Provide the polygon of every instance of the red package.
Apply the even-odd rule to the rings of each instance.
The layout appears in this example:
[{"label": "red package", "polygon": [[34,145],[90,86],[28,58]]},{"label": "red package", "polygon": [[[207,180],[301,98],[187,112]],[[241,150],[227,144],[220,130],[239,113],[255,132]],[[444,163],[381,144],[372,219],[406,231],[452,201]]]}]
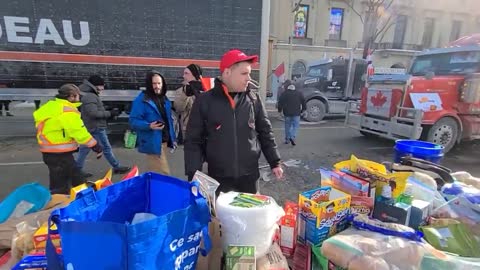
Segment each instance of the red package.
[{"label": "red package", "polygon": [[280,247],[282,252],[285,256],[290,257],[293,255],[296,243],[297,235],[297,227],[296,225],[299,208],[298,204],[290,201],[287,201],[284,206],[285,216],[281,218],[280,223]]}]

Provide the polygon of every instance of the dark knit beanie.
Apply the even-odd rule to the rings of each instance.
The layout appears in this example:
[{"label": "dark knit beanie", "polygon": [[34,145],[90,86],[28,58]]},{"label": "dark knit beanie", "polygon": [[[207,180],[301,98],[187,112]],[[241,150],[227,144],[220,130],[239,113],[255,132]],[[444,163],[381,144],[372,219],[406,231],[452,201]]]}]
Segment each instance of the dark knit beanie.
[{"label": "dark knit beanie", "polygon": [[93,75],[89,77],[88,80],[92,85],[96,86],[105,85],[105,82],[103,78],[97,75]]},{"label": "dark knit beanie", "polygon": [[195,64],[191,64],[186,67],[191,71],[192,75],[197,79],[195,80],[200,80],[200,78],[203,74],[203,70],[202,69],[199,65]]}]

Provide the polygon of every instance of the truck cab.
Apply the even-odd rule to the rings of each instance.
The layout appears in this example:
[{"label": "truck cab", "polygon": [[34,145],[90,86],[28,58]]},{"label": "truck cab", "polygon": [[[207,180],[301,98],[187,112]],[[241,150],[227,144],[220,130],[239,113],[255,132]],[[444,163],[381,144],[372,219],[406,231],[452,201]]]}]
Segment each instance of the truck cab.
[{"label": "truck cab", "polygon": [[[327,115],[341,114],[345,113],[345,107],[348,100],[358,100],[361,95],[361,89],[364,83],[362,79],[367,67],[366,61],[361,59],[352,59],[352,62],[348,59],[339,58],[337,59],[328,59],[309,62],[306,74],[294,81],[297,91],[301,91],[305,98],[307,105],[307,110],[304,117],[307,121],[314,122],[319,122]],[[280,88],[278,92],[278,97],[283,93],[284,89]]]},{"label": "truck cab", "polygon": [[394,139],[420,139],[443,145],[446,153],[455,146],[455,144],[463,140],[471,140],[480,138],[480,45],[468,45],[428,50],[419,54],[415,58],[407,75],[392,74],[376,75],[369,78],[369,87],[363,90],[360,106],[349,107],[346,119],[347,126],[357,129],[363,134],[369,136],[374,135]]}]

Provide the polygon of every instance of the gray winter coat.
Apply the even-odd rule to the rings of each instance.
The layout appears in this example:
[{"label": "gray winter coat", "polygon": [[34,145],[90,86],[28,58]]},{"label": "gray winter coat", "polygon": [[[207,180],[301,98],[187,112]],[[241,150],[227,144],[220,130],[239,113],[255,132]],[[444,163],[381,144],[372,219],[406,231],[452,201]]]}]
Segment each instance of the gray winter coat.
[{"label": "gray winter coat", "polygon": [[111,117],[110,111],[105,110],[103,103],[100,98],[97,91],[96,87],[86,80],[85,79],[79,87],[81,91],[81,100],[80,100],[82,104],[80,108],[81,114],[82,119],[85,125],[89,132],[92,132],[98,128],[107,128],[107,119]]}]

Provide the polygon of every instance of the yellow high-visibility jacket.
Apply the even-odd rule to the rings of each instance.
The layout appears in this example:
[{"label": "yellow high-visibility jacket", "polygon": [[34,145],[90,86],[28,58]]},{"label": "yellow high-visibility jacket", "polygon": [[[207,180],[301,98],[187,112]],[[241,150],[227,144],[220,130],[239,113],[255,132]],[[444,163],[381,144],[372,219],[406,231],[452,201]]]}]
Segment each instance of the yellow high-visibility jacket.
[{"label": "yellow high-visibility jacket", "polygon": [[81,115],[77,108],[81,105],[81,103],[75,104],[63,99],[57,99],[49,101],[33,113],[34,118],[37,131],[37,140],[40,147],[40,151],[46,153],[63,153],[75,151],[78,148],[79,144],[89,147],[95,146],[97,142],[87,130],[81,118]]}]

